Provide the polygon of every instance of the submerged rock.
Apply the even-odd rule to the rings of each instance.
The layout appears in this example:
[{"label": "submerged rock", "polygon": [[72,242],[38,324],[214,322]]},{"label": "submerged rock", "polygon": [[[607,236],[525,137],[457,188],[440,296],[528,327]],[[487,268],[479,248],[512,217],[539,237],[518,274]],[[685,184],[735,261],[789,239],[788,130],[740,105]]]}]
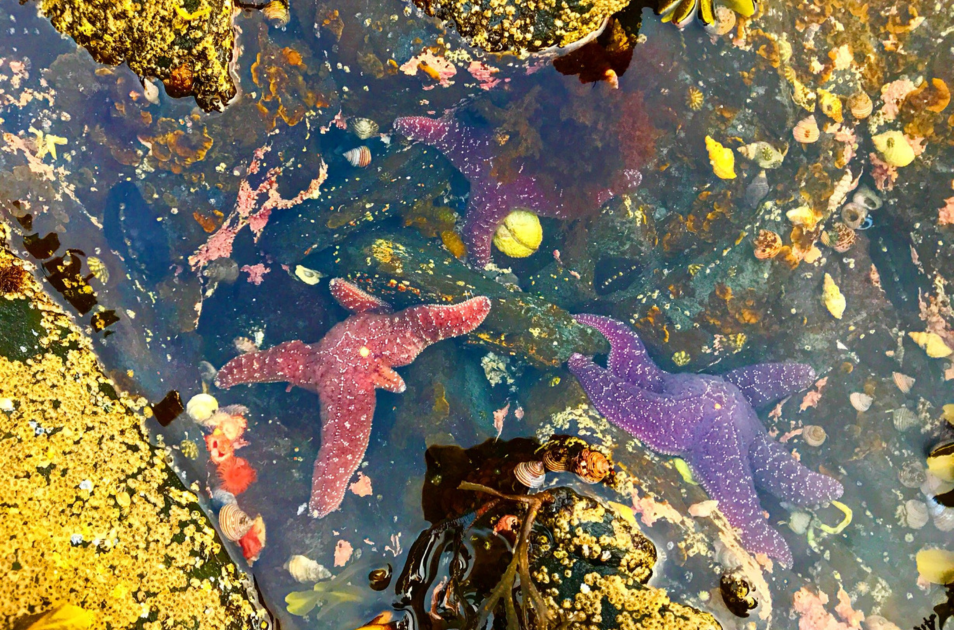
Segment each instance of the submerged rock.
[{"label": "submerged rock", "polygon": [[41,10],[57,30],[71,37],[100,63],[116,65],[126,62],[139,77],[155,77],[163,82],[169,95],[175,97],[194,96],[198,105],[207,111],[222,109],[237,91],[229,71],[235,40],[232,24],[233,6],[231,0],[165,0],[135,4],[102,0],[43,0]]}]

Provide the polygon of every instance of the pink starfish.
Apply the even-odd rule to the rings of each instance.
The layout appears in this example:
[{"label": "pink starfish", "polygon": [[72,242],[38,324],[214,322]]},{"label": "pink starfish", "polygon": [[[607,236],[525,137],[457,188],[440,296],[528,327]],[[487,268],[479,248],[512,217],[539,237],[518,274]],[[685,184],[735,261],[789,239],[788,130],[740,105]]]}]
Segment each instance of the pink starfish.
[{"label": "pink starfish", "polygon": [[469,333],[482,323],[491,308],[487,297],[476,297],[456,305],[420,305],[393,314],[389,305],[341,279],[334,279],[328,284],[332,294],[340,304],[355,314],[333,327],[320,342],[310,345],[295,340],[268,349],[235,357],[219,371],[216,382],[221,389],[244,383],[286,382],[318,394],[320,398],[322,430],[321,445],[315,465],[309,505],[314,516],[320,518],[340,507],[351,478],[361,461],[368,445],[375,405],[375,387],[401,394],[406,388],[404,381],[392,368],[410,364],[427,346],[444,339]]}]

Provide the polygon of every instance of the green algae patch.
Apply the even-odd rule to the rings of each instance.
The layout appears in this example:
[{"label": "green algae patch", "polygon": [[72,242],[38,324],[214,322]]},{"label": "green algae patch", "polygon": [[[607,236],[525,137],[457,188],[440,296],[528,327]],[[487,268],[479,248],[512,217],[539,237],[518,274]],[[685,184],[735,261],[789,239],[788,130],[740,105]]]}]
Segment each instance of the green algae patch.
[{"label": "green algae patch", "polygon": [[133,2],[129,0],[41,0],[40,10],[58,31],[71,37],[100,63],[114,66],[126,62],[133,71],[142,77],[153,77],[162,81],[169,95],[175,97],[194,96],[198,105],[207,111],[221,110],[236,93],[236,87],[229,71],[234,52],[235,36],[232,23],[234,9],[231,0],[155,0],[148,2]]}]

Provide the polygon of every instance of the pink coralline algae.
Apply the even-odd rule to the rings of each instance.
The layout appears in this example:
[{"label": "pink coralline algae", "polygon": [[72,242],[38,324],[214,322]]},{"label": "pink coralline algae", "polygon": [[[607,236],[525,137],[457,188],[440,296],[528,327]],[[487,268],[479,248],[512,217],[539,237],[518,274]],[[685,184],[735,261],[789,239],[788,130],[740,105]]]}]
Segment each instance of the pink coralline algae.
[{"label": "pink coralline algae", "polygon": [[875,181],[876,187],[879,191],[892,190],[898,177],[898,173],[897,168],[883,161],[874,153],[869,153],[869,159],[873,167],[871,175]]},{"label": "pink coralline algae", "polygon": [[916,86],[909,79],[900,79],[893,82],[883,85],[881,89],[881,93],[884,104],[881,110],[884,113],[886,120],[894,120],[897,116],[901,106],[908,94],[914,90]]},{"label": "pink coralline algae", "polygon": [[[449,87],[453,82],[449,80],[455,76],[457,71],[454,65],[444,58],[436,55],[428,49],[426,49],[421,53],[400,66],[400,70],[405,74],[412,76],[416,75],[419,70],[438,82],[441,87]],[[425,90],[434,89],[434,85],[424,86]]]},{"label": "pink coralline algae", "polygon": [[843,589],[839,589],[839,603],[834,610],[843,619],[841,621],[825,609],[825,605],[830,601],[825,593],[815,593],[803,586],[793,597],[793,610],[799,615],[798,630],[857,630],[861,627],[860,623],[865,614],[853,610],[847,595]]},{"label": "pink coralline algae", "polygon": [[[500,222],[515,208],[528,209],[541,216],[566,220],[574,218],[581,213],[579,208],[574,208],[567,202],[562,189],[545,188],[532,176],[521,171],[503,182],[494,175],[495,150],[500,149],[490,133],[466,126],[449,116],[438,119],[423,117],[404,117],[394,121],[394,130],[412,140],[419,141],[436,148],[467,178],[471,185],[470,197],[462,234],[471,264],[481,268],[490,262],[492,238]],[[612,191],[592,191],[590,202],[595,209],[611,195]]]},{"label": "pink coralline algae", "polygon": [[939,211],[938,224],[941,225],[949,225],[954,224],[954,195],[944,200],[945,204]]},{"label": "pink coralline algae", "polygon": [[245,383],[286,382],[318,394],[322,427],[321,445],[315,465],[309,505],[313,515],[320,518],[337,509],[343,500],[351,479],[363,458],[369,442],[375,405],[375,388],[397,393],[405,391],[405,382],[393,368],[410,364],[426,347],[441,340],[469,333],[483,322],[490,309],[490,299],[477,297],[455,305],[421,305],[393,314],[389,305],[339,278],[328,283],[332,296],[355,314],[335,326],[318,344],[308,345],[296,340],[284,343],[264,351],[253,352],[234,358],[218,372],[216,383],[222,389]]},{"label": "pink coralline algae", "polygon": [[270,269],[263,264],[260,263],[255,265],[245,265],[241,267],[241,271],[249,274],[248,282],[249,282],[257,286],[263,283],[264,275],[270,272]]},{"label": "pink coralline algae", "polygon": [[[322,161],[317,177],[311,181],[307,187],[292,199],[283,199],[278,191],[278,178],[282,171],[282,167],[275,167],[267,171],[264,181],[253,189],[248,181],[248,177],[259,172],[263,157],[272,149],[268,144],[256,150],[246,172],[246,178],[240,185],[235,207],[223,224],[189,259],[189,263],[193,270],[199,270],[214,260],[230,256],[235,237],[246,225],[251,229],[257,242],[270,217],[272,211],[276,209],[287,209],[298,205],[308,199],[316,199],[320,193],[320,187],[327,177],[327,166]],[[258,198],[266,194],[264,201],[260,203]]]},{"label": "pink coralline algae", "polygon": [[479,61],[472,61],[468,67],[468,71],[479,83],[479,87],[484,90],[489,90],[498,85],[501,81],[493,76],[499,69],[491,67]]}]

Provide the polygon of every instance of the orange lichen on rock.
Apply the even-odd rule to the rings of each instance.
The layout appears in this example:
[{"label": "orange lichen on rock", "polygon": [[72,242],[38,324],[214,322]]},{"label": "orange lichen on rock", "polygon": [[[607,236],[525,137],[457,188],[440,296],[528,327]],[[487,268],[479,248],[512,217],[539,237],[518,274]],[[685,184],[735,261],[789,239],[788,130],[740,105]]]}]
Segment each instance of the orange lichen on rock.
[{"label": "orange lichen on rock", "polygon": [[291,47],[279,48],[272,43],[267,34],[267,29],[263,28],[259,34],[260,51],[250,69],[253,81],[261,90],[261,96],[257,106],[258,111],[267,124],[269,129],[274,129],[280,119],[290,126],[294,126],[301,122],[309,112],[318,108],[327,107],[328,103],[321,94],[312,87],[317,81],[315,75],[316,71],[308,65],[308,61],[301,52]]},{"label": "orange lichen on rock", "polygon": [[[193,164],[204,160],[214,142],[204,126],[195,125],[190,129],[183,130],[175,119],[163,118],[156,122],[155,135],[143,138],[143,142],[150,147],[150,157],[156,167],[165,169],[177,174],[181,173]],[[198,122],[199,117],[195,116],[192,122]]]}]

